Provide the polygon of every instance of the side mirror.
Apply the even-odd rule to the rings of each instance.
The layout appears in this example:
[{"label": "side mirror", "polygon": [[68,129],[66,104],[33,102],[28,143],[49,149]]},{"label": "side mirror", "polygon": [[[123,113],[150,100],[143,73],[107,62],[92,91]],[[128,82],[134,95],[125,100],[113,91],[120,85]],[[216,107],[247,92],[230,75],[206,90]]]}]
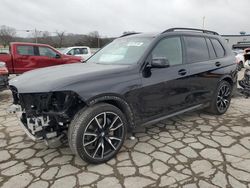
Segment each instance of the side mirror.
[{"label": "side mirror", "polygon": [[60,54],[56,54],[55,58],[58,58],[56,59],[61,58],[61,55]]},{"label": "side mirror", "polygon": [[164,57],[157,57],[152,59],[150,67],[153,68],[166,68],[170,66],[169,61]]},{"label": "side mirror", "polygon": [[67,55],[72,55],[72,53],[70,52],[68,52]]}]

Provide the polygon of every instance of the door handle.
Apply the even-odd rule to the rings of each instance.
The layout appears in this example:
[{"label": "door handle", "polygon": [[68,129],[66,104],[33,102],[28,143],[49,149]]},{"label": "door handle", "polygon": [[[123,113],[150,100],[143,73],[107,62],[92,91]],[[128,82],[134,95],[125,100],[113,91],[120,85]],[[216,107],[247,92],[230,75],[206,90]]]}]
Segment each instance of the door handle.
[{"label": "door handle", "polygon": [[216,62],[215,64],[218,68],[219,66],[220,68],[221,64],[220,62]]},{"label": "door handle", "polygon": [[180,69],[178,72],[178,74],[182,76],[186,75],[187,71],[184,69]]}]

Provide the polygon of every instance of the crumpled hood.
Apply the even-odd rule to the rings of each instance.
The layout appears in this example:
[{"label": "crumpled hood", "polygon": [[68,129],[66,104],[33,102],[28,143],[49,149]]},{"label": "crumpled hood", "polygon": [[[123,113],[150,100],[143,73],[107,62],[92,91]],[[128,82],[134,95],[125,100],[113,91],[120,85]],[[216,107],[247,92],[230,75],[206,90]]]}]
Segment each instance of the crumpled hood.
[{"label": "crumpled hood", "polygon": [[105,75],[111,73],[123,71],[128,68],[128,66],[122,65],[105,65],[90,63],[75,63],[73,64],[61,65],[38,69],[31,71],[25,73],[10,80],[8,85],[16,87],[19,93],[37,93],[55,91],[68,85],[78,82],[95,79],[96,75]]}]

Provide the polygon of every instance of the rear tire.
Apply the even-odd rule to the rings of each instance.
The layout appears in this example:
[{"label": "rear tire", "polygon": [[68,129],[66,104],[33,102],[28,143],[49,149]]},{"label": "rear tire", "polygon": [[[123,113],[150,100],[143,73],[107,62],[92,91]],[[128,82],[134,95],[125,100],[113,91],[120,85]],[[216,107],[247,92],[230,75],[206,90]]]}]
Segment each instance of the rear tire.
[{"label": "rear tire", "polygon": [[68,139],[71,150],[76,154],[80,156],[80,158],[88,162],[93,163],[103,163],[109,160],[115,156],[119,151],[123,144],[126,137],[127,127],[127,121],[123,113],[116,107],[112,105],[104,103],[100,103],[90,107],[80,110],[75,116],[70,125],[68,132]]},{"label": "rear tire", "polygon": [[232,86],[226,81],[221,81],[218,85],[218,86],[215,92],[212,100],[210,105],[207,110],[209,113],[217,115],[221,115],[225,113],[229,107],[230,105],[232,93]]}]

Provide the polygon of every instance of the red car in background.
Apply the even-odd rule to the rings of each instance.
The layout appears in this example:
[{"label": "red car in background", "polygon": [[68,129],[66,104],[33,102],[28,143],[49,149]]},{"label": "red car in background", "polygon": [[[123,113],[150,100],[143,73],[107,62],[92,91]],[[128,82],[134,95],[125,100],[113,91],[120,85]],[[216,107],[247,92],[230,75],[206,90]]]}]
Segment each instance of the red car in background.
[{"label": "red car in background", "polygon": [[54,48],[48,45],[44,44],[31,43],[13,42],[15,43],[10,43],[10,47],[9,54],[0,54],[0,62],[5,62],[10,75],[11,74],[20,74],[34,69],[57,65],[74,63],[81,62],[84,60],[80,57],[69,55],[65,55],[60,52]]}]

